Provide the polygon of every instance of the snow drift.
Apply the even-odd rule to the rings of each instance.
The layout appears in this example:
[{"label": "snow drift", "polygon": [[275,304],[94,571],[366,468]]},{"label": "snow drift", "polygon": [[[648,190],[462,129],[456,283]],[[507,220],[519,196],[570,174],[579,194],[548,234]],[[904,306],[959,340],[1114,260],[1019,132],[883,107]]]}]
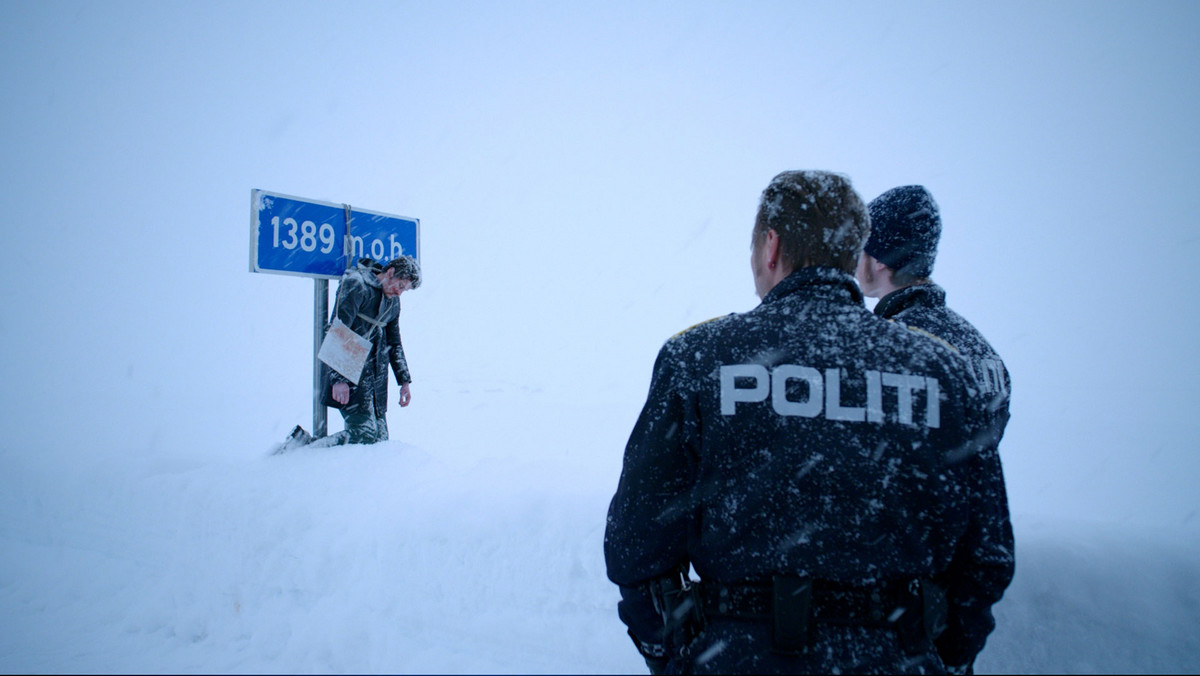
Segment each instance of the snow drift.
[{"label": "snow drift", "polygon": [[[424,394],[427,406],[456,404],[476,413],[475,426],[444,431],[435,447],[400,441],[332,449],[304,449],[272,458],[261,448],[222,448],[200,455],[131,451],[121,456],[75,452],[69,462],[36,448],[0,449],[0,579],[0,669],[6,672],[641,673],[645,670],[616,616],[617,591],[605,578],[602,548],[605,511],[620,467],[619,425],[598,426],[591,442],[570,447],[554,426],[522,431],[516,409],[543,421],[564,417],[562,397],[494,384]],[[1017,514],[1017,578],[996,610],[999,626],[977,663],[980,672],[1183,673],[1200,671],[1200,557],[1193,543],[1173,542],[1172,536]],[[405,437],[403,422],[393,421],[393,436]]]}]

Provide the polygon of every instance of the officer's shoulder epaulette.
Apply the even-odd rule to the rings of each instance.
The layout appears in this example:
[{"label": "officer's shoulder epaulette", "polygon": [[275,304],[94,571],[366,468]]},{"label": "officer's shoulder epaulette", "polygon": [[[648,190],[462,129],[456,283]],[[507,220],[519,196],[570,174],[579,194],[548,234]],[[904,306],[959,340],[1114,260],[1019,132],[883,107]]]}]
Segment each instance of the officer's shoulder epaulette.
[{"label": "officer's shoulder epaulette", "polygon": [[672,339],[677,338],[691,331],[696,328],[722,319],[731,315],[721,315],[723,316],[714,317],[694,324],[680,331],[672,336]]},{"label": "officer's shoulder epaulette", "polygon": [[893,320],[889,319],[889,321],[892,321],[914,333],[921,335],[934,340],[948,348],[956,353],[960,352],[955,346],[939,336],[921,328]]}]

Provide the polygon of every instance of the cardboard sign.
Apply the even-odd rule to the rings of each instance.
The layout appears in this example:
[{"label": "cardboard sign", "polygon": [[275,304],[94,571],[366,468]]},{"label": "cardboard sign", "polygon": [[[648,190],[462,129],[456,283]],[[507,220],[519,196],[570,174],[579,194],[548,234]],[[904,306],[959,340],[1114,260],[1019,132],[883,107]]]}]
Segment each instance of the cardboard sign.
[{"label": "cardboard sign", "polygon": [[317,355],[320,360],[356,385],[360,379],[362,371],[371,349],[371,342],[357,334],[335,317],[324,339]]}]

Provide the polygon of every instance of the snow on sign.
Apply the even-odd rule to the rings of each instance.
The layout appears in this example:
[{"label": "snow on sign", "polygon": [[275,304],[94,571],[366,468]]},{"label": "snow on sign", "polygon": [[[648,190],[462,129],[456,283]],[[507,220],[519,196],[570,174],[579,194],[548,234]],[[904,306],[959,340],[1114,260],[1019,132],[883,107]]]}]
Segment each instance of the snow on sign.
[{"label": "snow on sign", "polygon": [[250,271],[336,279],[358,258],[367,257],[384,262],[401,255],[411,255],[419,261],[419,220],[355,208],[344,205],[295,197],[253,189],[252,194],[250,245]]}]

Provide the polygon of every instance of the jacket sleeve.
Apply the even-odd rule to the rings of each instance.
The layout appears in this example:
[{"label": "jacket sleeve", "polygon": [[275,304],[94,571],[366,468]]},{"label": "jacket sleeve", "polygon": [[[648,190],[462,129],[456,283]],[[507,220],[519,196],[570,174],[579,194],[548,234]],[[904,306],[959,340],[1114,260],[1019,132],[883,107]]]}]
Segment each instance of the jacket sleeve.
[{"label": "jacket sleeve", "polygon": [[676,351],[669,342],[660,352],[655,364],[649,395],[626,446],[621,477],[609,507],[604,545],[609,579],[621,587],[622,599],[618,607],[620,617],[637,641],[660,644],[662,623],[645,586],[650,581],[676,569],[688,561],[687,542],[694,511],[691,496],[696,473],[694,447],[698,426],[694,413],[695,400],[688,392]]},{"label": "jacket sleeve", "polygon": [[397,318],[387,323],[384,332],[384,339],[388,357],[398,385],[405,385],[412,381],[402,345],[398,324],[398,314]]},{"label": "jacket sleeve", "polygon": [[997,441],[1009,416],[1006,409],[992,419],[994,440],[967,461],[966,473],[969,490],[969,517],[967,530],[958,545],[950,567],[941,581],[946,587],[948,606],[947,630],[935,641],[939,652],[946,665],[959,666],[971,664],[984,645],[996,622],[990,608],[1001,599],[1015,572],[1014,541]]}]

